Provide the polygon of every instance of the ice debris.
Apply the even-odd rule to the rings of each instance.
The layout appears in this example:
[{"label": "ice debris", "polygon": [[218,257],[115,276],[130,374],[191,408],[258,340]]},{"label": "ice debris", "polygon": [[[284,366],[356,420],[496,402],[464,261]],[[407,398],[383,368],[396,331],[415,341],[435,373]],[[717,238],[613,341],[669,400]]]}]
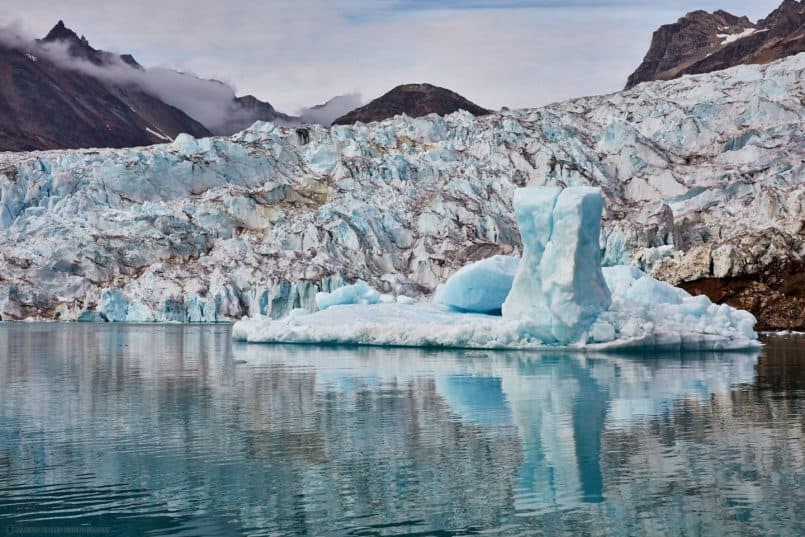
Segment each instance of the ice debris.
[{"label": "ice debris", "polygon": [[[441,286],[432,304],[403,305],[382,303],[381,295],[362,282],[322,297],[323,311],[308,315],[277,320],[254,319],[237,322],[232,330],[235,339],[253,342],[277,342],[485,348],[537,348],[557,346],[594,349],[731,350],[758,347],[752,314],[728,306],[712,304],[706,296],[693,296],[669,284],[655,280],[637,268],[625,266],[601,268],[597,238],[600,225],[602,198],[599,190],[586,187],[562,189],[550,188],[522,188],[515,193],[514,206],[524,245],[524,258],[498,256],[467,265]],[[484,314],[501,309],[502,316]]]},{"label": "ice debris", "polygon": [[316,293],[315,298],[316,307],[321,311],[337,305],[380,304],[388,304],[392,303],[407,304],[412,304],[416,302],[413,298],[403,295],[396,296],[389,294],[382,294],[372,287],[367,283],[363,281],[359,281],[354,284],[342,286],[331,292],[320,292]]},{"label": "ice debris", "polygon": [[376,304],[381,302],[381,294],[362,280],[354,284],[343,286],[331,292],[317,292],[315,298],[316,305],[319,310],[323,310],[336,305],[359,304]]}]

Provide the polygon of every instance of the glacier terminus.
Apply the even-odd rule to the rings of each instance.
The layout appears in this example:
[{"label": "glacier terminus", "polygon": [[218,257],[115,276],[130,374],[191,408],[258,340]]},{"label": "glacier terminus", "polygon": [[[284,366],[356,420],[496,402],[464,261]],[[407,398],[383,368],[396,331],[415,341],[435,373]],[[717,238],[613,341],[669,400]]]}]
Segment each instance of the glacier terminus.
[{"label": "glacier terminus", "polygon": [[[429,303],[439,285],[471,263],[501,254],[545,264],[563,252],[522,244],[512,203],[517,187],[596,187],[604,197],[598,242],[604,267],[631,265],[658,280],[677,285],[710,280],[761,278],[781,267],[802,265],[805,254],[805,165],[802,160],[805,53],[764,65],[745,65],[718,72],[647,83],[610,95],[576,99],[535,109],[505,110],[481,117],[459,112],[446,116],[398,117],[371,124],[309,128],[305,138],[292,129],[261,122],[231,137],[194,138],[183,134],[170,143],[142,148],[0,153],[0,318],[129,322],[214,322],[261,316],[279,319],[298,309],[317,311],[316,295],[362,281],[388,299],[403,296]],[[534,311],[565,301],[566,281],[536,282],[517,277],[516,287],[548,286],[527,307]],[[760,328],[789,326],[800,313],[795,303],[785,312],[762,304],[771,293],[757,291]],[[590,284],[589,304],[576,303],[572,318],[591,317],[608,303],[598,276]],[[489,312],[509,291],[499,282],[477,298]],[[546,339],[567,340],[575,338],[555,316]],[[592,236],[579,246],[596,247]]]}]

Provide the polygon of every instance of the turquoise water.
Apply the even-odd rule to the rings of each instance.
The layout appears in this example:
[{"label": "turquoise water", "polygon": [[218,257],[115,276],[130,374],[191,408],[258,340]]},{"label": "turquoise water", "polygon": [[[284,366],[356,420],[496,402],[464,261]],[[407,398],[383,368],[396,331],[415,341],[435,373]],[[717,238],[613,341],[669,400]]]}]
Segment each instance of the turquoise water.
[{"label": "turquoise water", "polygon": [[231,344],[228,326],[141,326],[44,324],[0,324],[0,535],[407,535],[805,535],[805,339],[778,336],[761,353],[646,356],[360,348],[325,348]]}]

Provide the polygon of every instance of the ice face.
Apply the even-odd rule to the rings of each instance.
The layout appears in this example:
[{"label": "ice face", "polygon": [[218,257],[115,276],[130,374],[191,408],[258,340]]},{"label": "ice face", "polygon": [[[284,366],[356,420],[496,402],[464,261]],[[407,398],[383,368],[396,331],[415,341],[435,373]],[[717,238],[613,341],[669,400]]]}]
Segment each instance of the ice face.
[{"label": "ice face", "polygon": [[432,302],[453,308],[459,311],[492,314],[500,314],[502,304],[512,287],[512,281],[519,265],[519,259],[511,256],[499,255],[473,263],[462,268],[449,278],[445,284],[438,286]]},{"label": "ice face", "polygon": [[550,237],[553,220],[553,211],[561,189],[548,187],[540,189],[519,189],[515,191],[513,203],[515,215],[518,224],[523,245],[523,258],[519,265],[511,290],[502,306],[503,316],[508,319],[529,318],[534,322],[534,330],[538,330],[542,339],[549,341],[552,337],[550,320],[551,316],[550,305],[542,287],[541,263],[545,248]]},{"label": "ice face", "polygon": [[611,297],[601,272],[599,239],[602,208],[602,198],[599,188],[577,187],[560,190],[553,188],[526,188],[517,190],[514,197],[515,214],[521,231],[524,253],[511,290],[502,306],[503,317],[507,319],[528,319],[544,341],[566,344],[576,341],[611,303]]}]

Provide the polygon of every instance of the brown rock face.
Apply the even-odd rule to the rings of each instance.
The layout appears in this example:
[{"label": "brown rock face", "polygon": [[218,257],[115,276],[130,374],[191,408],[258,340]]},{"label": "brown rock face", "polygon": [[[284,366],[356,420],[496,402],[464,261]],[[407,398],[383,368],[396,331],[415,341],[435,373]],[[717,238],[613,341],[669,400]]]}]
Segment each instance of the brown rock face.
[{"label": "brown rock face", "polygon": [[706,73],[748,63],[765,63],[805,51],[805,4],[795,0],[784,0],[780,6],[767,17],[754,24],[746,17],[738,17],[724,11],[711,12],[697,11],[689,13],[674,23],[660,27],[654,34],[649,50],[640,66],[628,77],[626,89],[644,81],[673,79],[686,74]]},{"label": "brown rock face", "polygon": [[333,124],[351,124],[357,121],[366,123],[383,120],[403,113],[413,117],[418,117],[433,113],[441,115],[449,114],[461,109],[465,110],[476,116],[489,114],[491,112],[475,104],[458,94],[450,90],[428,84],[407,84],[396,87],[387,93],[364,106],[356,109],[335,120]]},{"label": "brown rock face", "polygon": [[805,262],[794,262],[766,268],[758,274],[727,278],[709,278],[679,283],[680,287],[695,295],[704,294],[717,303],[726,303],[732,306],[752,312],[758,319],[757,330],[805,330]]}]

